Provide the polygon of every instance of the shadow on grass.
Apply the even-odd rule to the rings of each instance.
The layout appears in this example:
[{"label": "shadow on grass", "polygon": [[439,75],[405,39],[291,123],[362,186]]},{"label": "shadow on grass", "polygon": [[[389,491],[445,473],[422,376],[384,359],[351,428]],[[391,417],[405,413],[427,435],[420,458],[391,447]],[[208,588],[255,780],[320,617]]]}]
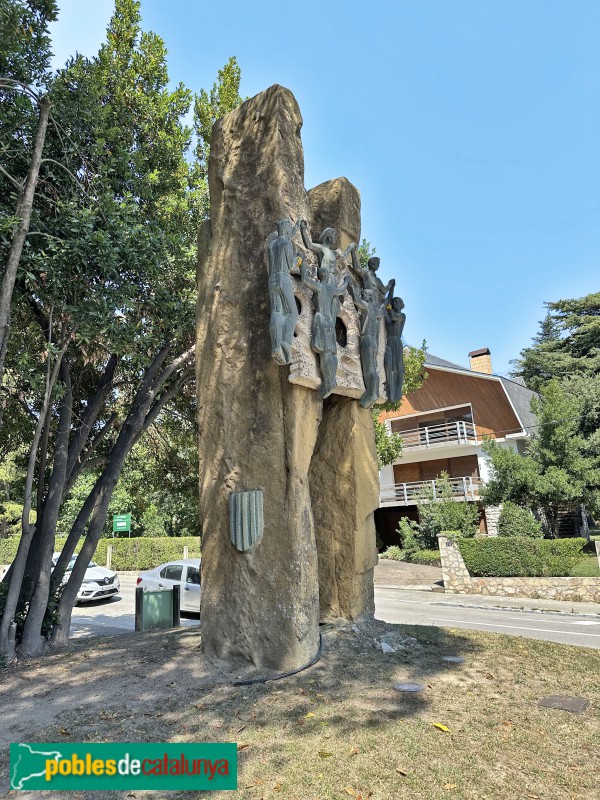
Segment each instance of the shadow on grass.
[{"label": "shadow on grass", "polygon": [[[275,770],[294,761],[294,741],[301,747],[303,740],[348,740],[357,732],[379,731],[392,723],[423,714],[428,709],[427,686],[436,676],[460,669],[460,665],[442,661],[444,655],[468,657],[479,649],[468,637],[435,627],[398,625],[374,621],[362,625],[336,627],[323,635],[323,654],[318,664],[291,678],[248,686],[235,686],[200,650],[200,627],[75,642],[69,650],[4,671],[0,687],[0,714],[5,724],[5,741],[108,741],[125,742],[214,741],[261,742],[261,762]],[[393,689],[394,682],[416,682],[425,686],[423,693],[402,694]],[[7,747],[0,757],[0,790],[8,789]],[[257,755],[240,751],[240,766]],[[127,793],[107,792],[105,797],[125,797]],[[394,651],[385,653],[380,648],[383,641]]]}]

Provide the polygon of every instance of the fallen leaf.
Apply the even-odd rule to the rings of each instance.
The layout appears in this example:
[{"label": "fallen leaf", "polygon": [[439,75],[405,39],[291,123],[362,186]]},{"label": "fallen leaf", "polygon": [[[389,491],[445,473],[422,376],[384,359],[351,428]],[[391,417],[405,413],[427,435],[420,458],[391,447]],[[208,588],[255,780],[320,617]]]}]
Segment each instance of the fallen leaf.
[{"label": "fallen leaf", "polygon": [[248,743],[244,743],[242,744],[238,744],[237,749],[239,751],[248,748],[250,745]]},{"label": "fallen leaf", "polygon": [[60,728],[59,729],[59,733],[64,736],[69,736],[70,734],[70,733],[66,728],[62,727]]},{"label": "fallen leaf", "polygon": [[352,748],[349,754],[351,756],[357,755],[360,752],[358,748],[354,747],[355,748]]},{"label": "fallen leaf", "polygon": [[491,673],[486,673],[484,677],[487,679],[492,680],[496,680],[496,677]]},{"label": "fallen leaf", "polygon": [[318,751],[318,755],[322,758],[326,758],[334,756],[333,755],[333,753],[324,751]]},{"label": "fallen leaf", "polygon": [[406,777],[408,774],[407,772],[402,769],[398,767],[397,766],[396,771],[397,773],[401,775]]},{"label": "fallen leaf", "polygon": [[246,725],[243,725],[239,728],[238,728],[236,732],[238,733],[243,731],[246,727]]},{"label": "fallen leaf", "polygon": [[273,791],[279,791],[281,787],[281,783],[277,783],[279,784],[275,784],[272,788]]},{"label": "fallen leaf", "polygon": [[448,783],[443,787],[445,791],[446,790],[452,790],[456,788],[457,788],[457,786],[456,784]]},{"label": "fallen leaf", "polygon": [[305,716],[304,714],[304,718],[310,718],[315,716],[315,713],[313,712],[308,712]]},{"label": "fallen leaf", "polygon": [[507,720],[503,720],[502,724],[506,726],[512,726],[512,722],[511,722]]},{"label": "fallen leaf", "polygon": [[432,723],[433,726],[442,731],[446,732],[450,732],[450,730],[448,727],[441,723]]},{"label": "fallen leaf", "polygon": [[345,787],[344,792],[353,797],[356,797],[357,793],[356,790],[349,786]]}]

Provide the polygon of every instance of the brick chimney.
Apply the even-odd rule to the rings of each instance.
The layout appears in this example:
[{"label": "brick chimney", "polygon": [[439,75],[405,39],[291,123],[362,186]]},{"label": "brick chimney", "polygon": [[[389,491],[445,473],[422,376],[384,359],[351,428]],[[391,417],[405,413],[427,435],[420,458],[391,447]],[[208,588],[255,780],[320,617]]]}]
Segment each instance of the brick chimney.
[{"label": "brick chimney", "polygon": [[470,361],[470,370],[488,374],[492,374],[491,354],[489,348],[483,348],[472,351],[468,354]]}]

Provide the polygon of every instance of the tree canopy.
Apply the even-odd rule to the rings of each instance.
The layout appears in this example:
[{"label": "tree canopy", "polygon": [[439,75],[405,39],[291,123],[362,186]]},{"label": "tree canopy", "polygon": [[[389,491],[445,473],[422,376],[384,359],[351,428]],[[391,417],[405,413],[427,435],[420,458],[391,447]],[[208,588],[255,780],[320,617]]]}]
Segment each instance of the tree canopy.
[{"label": "tree canopy", "polygon": [[515,366],[514,374],[523,378],[528,387],[536,391],[553,378],[563,379],[575,375],[596,375],[600,373],[600,291],[578,298],[546,303],[548,310],[546,317],[540,324],[540,331],[533,341],[532,345],[522,350],[520,358],[513,362]]},{"label": "tree canopy", "polygon": [[[11,298],[12,333],[6,353],[4,441],[30,443],[24,460],[23,505],[19,551],[0,592],[0,654],[11,659],[17,641],[28,655],[40,652],[45,634],[59,642],[68,639],[71,612],[77,589],[100,536],[129,453],[144,446],[143,438],[171,406],[182,405],[176,422],[162,430],[169,447],[154,446],[154,470],[161,456],[163,467],[178,452],[187,459],[190,451],[179,444],[194,415],[194,392],[186,389],[193,380],[196,242],[197,221],[204,212],[206,188],[193,150],[208,151],[208,138],[197,144],[186,118],[195,98],[185,86],[170,87],[164,43],[157,34],[141,30],[139,1],[117,0],[104,45],[94,59],[76,57],[54,76],[46,77],[48,41],[44,27],[56,5],[32,1],[16,5],[41,19],[40,52],[27,80],[44,78],[50,113],[29,220],[15,270],[14,294]],[[239,68],[231,58],[201,108],[205,117],[224,113],[239,102]],[[36,104],[30,103],[30,115],[11,122],[2,110],[2,123],[17,128],[10,143],[11,171],[22,175],[31,160],[31,141],[26,132],[35,128]],[[3,251],[14,252],[14,208],[19,192],[10,175],[2,184]],[[148,528],[158,529],[179,524],[177,510],[157,516],[159,497],[142,509]],[[51,575],[50,563],[57,527],[69,535],[58,564]],[[67,563],[77,547],[79,556],[65,587],[60,587]],[[11,60],[20,64],[17,36]],[[58,601],[59,622],[49,611]],[[214,94],[219,107],[210,106]],[[135,458],[128,469],[135,474]],[[204,130],[196,117],[195,129]]]}]

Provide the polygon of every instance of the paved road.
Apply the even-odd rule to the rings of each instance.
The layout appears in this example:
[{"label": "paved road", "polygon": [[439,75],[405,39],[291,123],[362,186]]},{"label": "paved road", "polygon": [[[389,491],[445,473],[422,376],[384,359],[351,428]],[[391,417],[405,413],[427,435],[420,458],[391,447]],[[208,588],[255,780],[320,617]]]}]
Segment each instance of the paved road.
[{"label": "paved road", "polygon": [[[473,629],[565,643],[600,649],[600,616],[567,613],[539,612],[528,610],[509,610],[492,607],[473,607],[476,598],[447,595],[410,589],[375,588],[376,617],[386,622]],[[84,604],[74,609],[72,621],[72,636],[77,638],[88,635],[111,635],[135,631],[134,605],[135,579],[126,577],[121,581],[121,596],[107,601]],[[199,621],[197,617],[182,618],[182,625],[198,625]]]},{"label": "paved road", "polygon": [[[121,593],[109,600],[89,602],[76,606],[73,611],[71,629],[71,638],[93,635],[103,635],[110,636],[135,631],[135,589],[136,579],[131,576],[121,577]],[[199,625],[198,616],[181,616],[181,626]]]},{"label": "paved road", "polygon": [[376,617],[387,622],[472,629],[565,643],[600,649],[600,616],[525,610],[509,610],[491,607],[483,608],[473,606],[473,597],[465,598],[421,591],[379,588],[375,590],[376,608]]}]

